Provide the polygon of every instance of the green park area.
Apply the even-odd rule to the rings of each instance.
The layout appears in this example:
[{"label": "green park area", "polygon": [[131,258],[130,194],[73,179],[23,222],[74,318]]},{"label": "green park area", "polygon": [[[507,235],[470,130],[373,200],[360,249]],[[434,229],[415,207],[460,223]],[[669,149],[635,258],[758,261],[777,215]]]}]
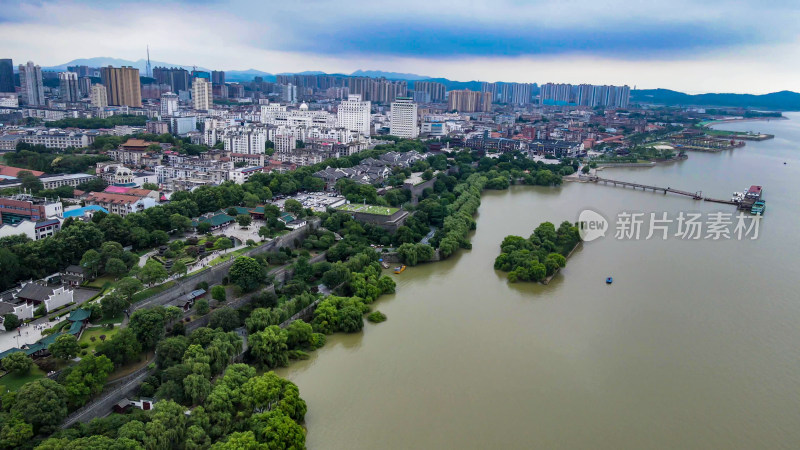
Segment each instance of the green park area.
[{"label": "green park area", "polygon": [[[118,328],[110,329],[102,326],[88,327],[82,334],[79,343],[82,347],[82,349],[87,350],[87,353],[93,354],[97,346],[104,341],[113,337],[118,332]],[[85,347],[82,345],[84,344],[88,345]]]},{"label": "green park area", "polygon": [[[15,391],[25,384],[45,376],[45,372],[34,364],[27,373],[8,373],[0,377],[0,385],[11,391]],[[6,391],[0,388],[0,392],[4,392]]]},{"label": "green park area", "polygon": [[389,216],[397,212],[399,208],[383,206],[373,205],[346,204],[336,209],[340,211],[351,212],[356,212],[368,214]]}]

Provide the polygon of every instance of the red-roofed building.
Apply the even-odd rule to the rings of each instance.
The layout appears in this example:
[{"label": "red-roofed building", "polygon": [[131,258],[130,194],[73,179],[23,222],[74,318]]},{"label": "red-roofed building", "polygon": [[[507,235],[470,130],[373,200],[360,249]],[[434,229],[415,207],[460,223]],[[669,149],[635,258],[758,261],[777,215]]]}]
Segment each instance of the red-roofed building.
[{"label": "red-roofed building", "polygon": [[19,172],[26,171],[31,173],[37,177],[44,175],[44,172],[20,168],[4,165],[0,165],[0,176],[11,177],[18,177]]},{"label": "red-roofed building", "polygon": [[126,193],[98,192],[93,192],[88,195],[86,199],[87,205],[97,205],[102,207],[109,211],[109,213],[117,214],[123,217],[133,212],[139,212],[156,205],[159,198],[158,192],[154,191],[136,189],[136,191],[143,191],[155,195],[154,197],[150,195],[140,195],[130,192]]},{"label": "red-roofed building", "polygon": [[[134,166],[153,166],[161,163],[162,156],[161,151],[160,144],[155,142],[151,142],[140,139],[129,139],[118,148],[108,151],[108,155],[117,161]],[[155,151],[149,151],[148,148],[152,144],[159,145],[159,149]]]}]

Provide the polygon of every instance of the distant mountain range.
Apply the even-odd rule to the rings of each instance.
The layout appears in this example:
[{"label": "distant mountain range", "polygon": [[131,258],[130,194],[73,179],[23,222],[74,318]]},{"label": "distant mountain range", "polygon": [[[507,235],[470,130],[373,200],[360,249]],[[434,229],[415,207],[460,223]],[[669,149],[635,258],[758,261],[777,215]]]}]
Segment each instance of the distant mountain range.
[{"label": "distant mountain range", "polygon": [[[673,106],[678,105],[736,107],[757,108],[775,110],[800,110],[800,93],[784,91],[761,95],[720,93],[715,93],[692,95],[666,89],[651,89],[647,90],[632,90],[631,95],[631,103],[649,103]],[[392,80],[408,80],[410,89],[415,81],[432,81],[444,84],[447,90],[464,89],[481,90],[481,81],[456,81],[443,78],[435,78],[409,73],[388,72],[375,70],[358,70],[350,74],[330,74],[332,75],[381,77]],[[141,74],[145,74],[147,60],[141,59],[134,61],[108,57],[98,57],[94,58],[77,59],[61,65],[41,68],[50,71],[65,71],[67,66],[84,65],[92,67],[113,66],[131,66],[139,69]],[[251,81],[258,75],[268,82],[275,82],[277,75],[254,69],[245,70],[225,70],[226,80],[240,82]],[[151,67],[180,67],[190,71],[194,69],[205,71],[211,71],[206,68],[151,60]],[[326,73],[319,71],[306,71],[294,73],[302,75],[318,75]],[[284,72],[279,75],[293,74]]]},{"label": "distant mountain range", "polygon": [[800,110],[800,93],[788,91],[783,91],[760,95],[723,93],[714,93],[691,95],[666,89],[653,89],[649,90],[634,90],[631,94],[631,102],[648,103],[676,106],[709,106],[755,108],[774,110],[788,110],[795,111]]},{"label": "distant mountain range", "polygon": [[[65,71],[68,66],[84,65],[91,67],[101,67],[111,65],[116,67],[123,66],[130,66],[139,69],[141,74],[144,75],[146,68],[146,59],[140,59],[136,61],[107,57],[97,57],[93,58],[76,59],[62,65],[47,67],[42,67],[42,70],[51,71]],[[159,61],[151,60],[151,67],[165,66],[168,67],[180,67],[190,71],[195,68],[190,65],[184,65],[168,63]],[[198,66],[196,70],[210,70]]]}]

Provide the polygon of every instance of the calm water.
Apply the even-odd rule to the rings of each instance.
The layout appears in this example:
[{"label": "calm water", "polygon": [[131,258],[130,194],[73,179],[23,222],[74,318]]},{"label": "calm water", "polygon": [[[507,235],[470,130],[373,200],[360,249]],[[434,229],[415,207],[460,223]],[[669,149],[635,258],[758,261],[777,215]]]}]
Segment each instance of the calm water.
[{"label": "calm water", "polygon": [[[611,220],[620,212],[734,211],[733,207],[699,202],[683,197],[576,183],[553,189],[524,187],[484,195],[471,251],[465,251],[445,262],[414,267],[397,277],[398,292],[375,303],[390,319],[381,325],[367,324],[362,334],[333,336],[313,357],[280,372],[297,383],[307,404],[308,447],[316,449],[497,448],[618,448],[769,449],[800,447],[800,244],[796,231],[800,185],[800,114],[788,121],[724,124],[725,129],[774,133],[777,138],[720,154],[691,153],[688,161],[653,168],[605,170],[603,176],[679,188],[724,198],[755,183],[764,185],[768,208],[757,241],[614,240],[613,235],[584,245],[570,260],[567,268],[548,286],[525,284],[510,285],[491,267],[506,234],[528,235],[541,221],[576,220],[580,210],[589,206]],[[613,274],[614,284],[606,287],[604,278]]]}]

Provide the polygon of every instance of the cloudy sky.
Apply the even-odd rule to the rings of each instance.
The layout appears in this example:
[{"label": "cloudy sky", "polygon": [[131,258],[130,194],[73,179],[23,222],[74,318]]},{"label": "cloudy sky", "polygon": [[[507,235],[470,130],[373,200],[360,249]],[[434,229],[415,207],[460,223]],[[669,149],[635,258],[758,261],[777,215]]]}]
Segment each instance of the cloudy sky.
[{"label": "cloudy sky", "polygon": [[266,0],[50,1],[0,0],[0,57],[12,57],[16,63],[31,60],[43,66],[57,65],[79,58],[106,56],[134,60],[142,58],[149,43],[153,60],[227,70],[253,68],[273,73],[312,70],[346,73],[359,69],[393,71],[462,80],[628,84],[642,88],[662,87],[690,92],[736,92],[759,93],[800,89],[800,0],[488,0],[323,1],[313,0]]}]

